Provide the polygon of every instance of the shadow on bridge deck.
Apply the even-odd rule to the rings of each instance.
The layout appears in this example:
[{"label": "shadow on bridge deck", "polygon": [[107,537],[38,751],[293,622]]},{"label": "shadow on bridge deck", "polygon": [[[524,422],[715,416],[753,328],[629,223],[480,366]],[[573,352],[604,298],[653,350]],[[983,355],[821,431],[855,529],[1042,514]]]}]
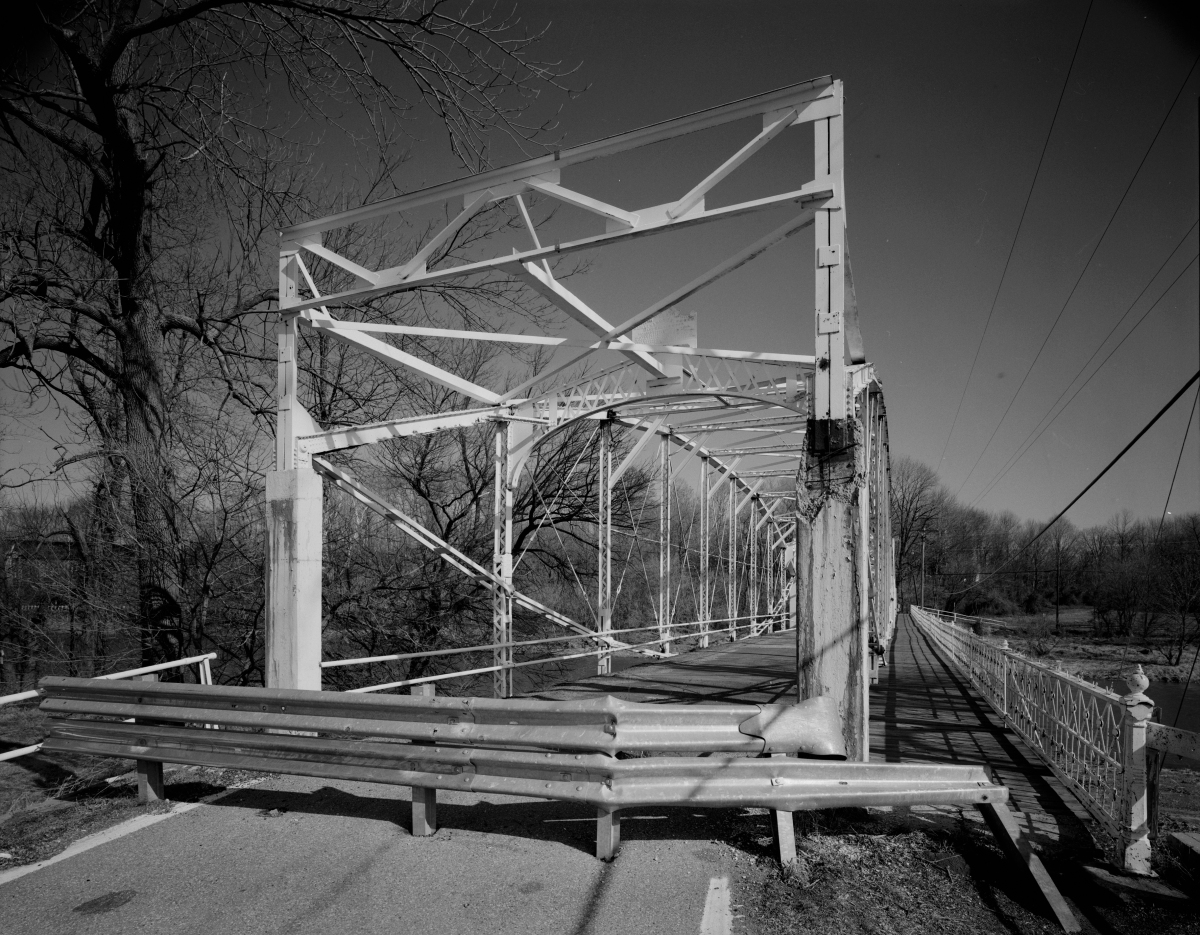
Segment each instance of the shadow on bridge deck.
[{"label": "shadow on bridge deck", "polygon": [[683,653],[664,662],[642,663],[610,676],[597,676],[530,693],[530,697],[548,700],[575,700],[611,694],[625,701],[678,703],[722,702],[733,703],[784,703],[795,699],[796,652],[794,631],[785,631]]},{"label": "shadow on bridge deck", "polygon": [[1023,830],[1046,843],[1056,842],[1089,851],[1094,847],[1089,830],[1093,822],[1083,807],[1015,733],[1005,728],[999,717],[926,636],[919,632],[906,615],[898,616],[896,636],[890,648],[887,667],[882,669],[879,684],[871,689],[870,745],[872,759],[890,762],[933,762],[987,765],[997,780],[1010,789],[1010,806],[1016,813]]}]

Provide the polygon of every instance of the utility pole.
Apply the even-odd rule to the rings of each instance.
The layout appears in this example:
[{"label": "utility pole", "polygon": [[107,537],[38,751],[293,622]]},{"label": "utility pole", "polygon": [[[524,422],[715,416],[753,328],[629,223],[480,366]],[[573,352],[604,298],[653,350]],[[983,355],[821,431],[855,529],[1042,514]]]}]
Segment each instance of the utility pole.
[{"label": "utility pole", "polygon": [[1055,633],[1059,635],[1060,631],[1059,611],[1060,605],[1060,567],[1061,537],[1058,536],[1055,543],[1056,547],[1055,558],[1056,556],[1055,579],[1056,600],[1055,611]]}]

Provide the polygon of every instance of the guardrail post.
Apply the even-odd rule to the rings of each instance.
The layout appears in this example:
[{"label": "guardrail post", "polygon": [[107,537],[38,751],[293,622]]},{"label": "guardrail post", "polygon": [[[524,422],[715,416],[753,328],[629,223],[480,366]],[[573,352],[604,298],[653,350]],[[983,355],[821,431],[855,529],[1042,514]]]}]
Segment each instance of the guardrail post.
[{"label": "guardrail post", "polygon": [[[429,836],[437,831],[437,788],[412,786],[411,791],[412,836]],[[410,695],[434,697],[436,693],[435,683],[423,683],[410,686]]]},{"label": "guardrail post", "polygon": [[[776,847],[780,866],[785,867],[797,859],[793,813],[785,810],[771,809],[773,839]],[[786,756],[786,754],[774,753],[772,757]]]},{"label": "guardrail post", "polygon": [[615,857],[620,845],[620,814],[618,809],[601,807],[598,810],[597,824],[596,855],[598,859],[605,861],[612,861]]},{"label": "guardrail post", "polygon": [[1124,710],[1121,729],[1122,737],[1122,760],[1123,806],[1121,820],[1121,834],[1122,864],[1125,870],[1132,873],[1148,875],[1152,873],[1146,762],[1147,746],[1147,725],[1153,711],[1153,702],[1143,693],[1150,684],[1139,663],[1134,673],[1127,681],[1132,691],[1121,699]]},{"label": "guardrail post", "polygon": [[[137,782],[137,792],[139,804],[149,804],[165,800],[165,788],[162,762],[138,759],[135,763]],[[132,680],[154,682],[158,681],[157,672],[138,676],[134,676]]]}]

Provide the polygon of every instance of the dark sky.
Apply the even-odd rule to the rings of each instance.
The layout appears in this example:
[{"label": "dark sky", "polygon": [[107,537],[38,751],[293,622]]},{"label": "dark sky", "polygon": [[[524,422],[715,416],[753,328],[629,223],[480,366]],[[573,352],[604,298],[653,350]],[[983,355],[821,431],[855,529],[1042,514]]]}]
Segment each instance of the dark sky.
[{"label": "dark sky", "polygon": [[[967,503],[979,497],[1099,346],[1100,352],[1076,388],[1178,275],[1178,280],[1091,382],[980,503],[1028,518],[1049,518],[1089,481],[1200,366],[1196,252],[1197,186],[1197,103],[1200,69],[1188,76],[1198,50],[1192,24],[1165,7],[1095,0],[987,334],[984,329],[1088,8],[1086,3],[523,2],[519,12],[532,25],[551,22],[543,55],[581,65],[573,80],[589,89],[562,109],[561,131],[568,146],[823,74],[845,80],[849,240],[867,352],[885,382],[893,455],[908,454],[935,466]],[[796,238],[696,299],[702,346],[812,352],[811,242]],[[768,218],[740,228],[653,240],[643,247],[603,254],[572,288],[616,319],[667,293],[778,222]],[[747,126],[673,147],[638,165],[594,165],[563,180],[630,210],[675,198],[755,131]],[[1080,526],[1101,522],[1120,509],[1157,517],[1161,513],[1194,395],[1189,393],[1069,515]],[[812,159],[807,138],[775,143],[746,168],[767,186],[807,181]],[[1200,510],[1200,426],[1192,424],[1170,511]],[[1165,125],[1092,261],[1087,261],[1165,117]],[[1167,265],[1110,340],[1100,344],[1165,261]],[[410,168],[430,183],[445,176],[419,159]],[[1028,379],[1002,423],[1001,417],[1028,371]],[[947,438],[960,398],[963,406],[949,444]],[[977,346],[978,363],[963,395]]]},{"label": "dark sky", "polygon": [[[1095,0],[1002,287],[997,291],[1088,8],[1087,2],[864,3],[860,2],[556,2],[520,0],[518,12],[532,28],[550,25],[540,56],[580,67],[568,81],[588,90],[572,101],[548,93],[546,106],[560,106],[562,143],[569,146],[828,73],[846,82],[847,218],[865,345],[885,385],[893,455],[908,454],[934,466],[967,503],[977,500],[1096,351],[1076,388],[1149,309],[1149,313],[1069,407],[979,502],[1027,518],[1049,518],[1089,481],[1200,366],[1197,255],[1197,105],[1200,69],[1188,76],[1198,51],[1194,24],[1167,7]],[[796,237],[693,300],[703,346],[812,352],[812,238]],[[783,220],[771,215],[657,238],[601,254],[570,286],[611,319],[621,320],[710,267]],[[631,210],[677,198],[756,131],[747,123],[564,173],[564,183]],[[1157,518],[1163,507],[1194,395],[1190,393],[1069,516],[1080,526],[1103,522],[1119,509]],[[793,129],[755,158],[708,203],[798,187],[811,177],[811,133]],[[400,184],[409,191],[458,175],[432,127],[418,125],[419,144]],[[1200,422],[1193,423],[1171,502],[1171,512],[1200,509]],[[1100,236],[1161,125],[1161,132],[1102,242]],[[1161,266],[1161,272],[1107,344],[1102,342]],[[495,162],[514,161],[500,146]]]}]

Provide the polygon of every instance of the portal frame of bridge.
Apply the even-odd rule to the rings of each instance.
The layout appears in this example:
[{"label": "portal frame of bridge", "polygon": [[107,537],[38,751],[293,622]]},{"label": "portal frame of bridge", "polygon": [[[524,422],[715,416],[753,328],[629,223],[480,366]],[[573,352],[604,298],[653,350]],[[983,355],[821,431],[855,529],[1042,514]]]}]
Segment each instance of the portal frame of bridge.
[{"label": "portal frame of bridge", "polygon": [[[725,569],[730,633],[737,634],[738,574],[748,574],[750,633],[759,626],[762,570],[767,569],[766,619],[785,609],[798,634],[800,695],[833,694],[842,710],[852,757],[866,759],[866,689],[872,664],[890,637],[896,611],[892,543],[888,522],[886,417],[880,382],[864,355],[847,249],[844,200],[842,83],[821,78],[287,228],[280,232],[276,466],[268,477],[267,681],[270,687],[320,688],[322,475],[492,591],[495,695],[513,693],[513,609],[517,604],[598,645],[598,672],[610,671],[611,652],[625,646],[612,633],[612,491],[624,472],[658,442],[660,496],[658,638],[654,652],[670,652],[676,637],[672,623],[670,485],[691,458],[699,459],[701,622],[709,623],[713,610],[711,535],[716,498],[723,488],[729,536]],[[590,628],[516,590],[513,581],[513,496],[529,457],[565,426],[594,421],[601,440],[596,625]],[[489,422],[495,425],[493,560],[488,568],[469,558],[323,457],[338,450]],[[676,309],[696,293],[807,228],[814,230],[814,356],[698,348],[693,326]],[[592,250],[789,206],[788,220],[694,279],[622,321],[588,304],[555,277],[549,260]],[[318,332],[393,366],[408,369],[471,400],[468,408],[358,426],[319,426],[302,405],[298,356],[302,328]],[[358,304],[383,295],[431,287],[477,275],[501,275],[524,283],[593,337],[584,339],[418,327],[349,319]],[[746,119],[760,120],[762,129],[679,198],[631,211],[563,186],[562,174],[574,166]],[[389,336],[415,336],[541,345],[574,351],[509,390],[488,389],[388,342]],[[327,233],[461,198],[461,208],[407,260],[383,269],[368,269],[324,244]],[[706,208],[707,193],[783,132],[812,124],[815,177],[798,187],[737,204]],[[528,249],[455,263],[447,247],[477,213],[494,204],[520,218],[532,243]],[[523,197],[543,197],[601,218],[604,233],[544,243]],[[613,465],[614,431],[641,433],[629,454]],[[352,277],[351,288],[321,289],[331,276]],[[597,358],[613,355],[621,362],[587,373]]]}]

